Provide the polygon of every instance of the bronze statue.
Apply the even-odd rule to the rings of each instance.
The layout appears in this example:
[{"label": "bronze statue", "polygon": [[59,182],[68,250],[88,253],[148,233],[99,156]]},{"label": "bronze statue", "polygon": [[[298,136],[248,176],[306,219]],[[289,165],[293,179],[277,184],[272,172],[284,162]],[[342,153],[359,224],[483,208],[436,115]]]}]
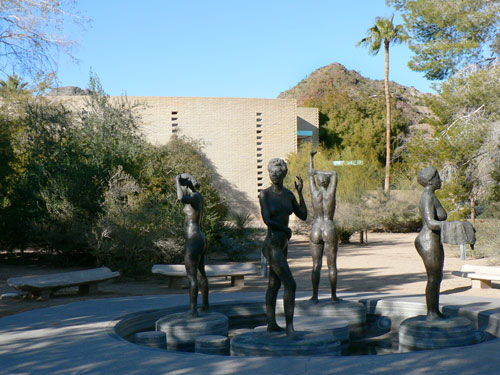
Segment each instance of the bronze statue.
[{"label": "bronze statue", "polygon": [[287,173],[287,166],[284,160],[275,157],[268,164],[269,175],[272,185],[260,192],[259,199],[263,221],[268,228],[262,251],[269,265],[269,272],[268,285],[266,293],[266,304],[267,332],[284,331],[276,322],[275,313],[278,290],[283,282],[284,288],[284,308],[286,324],[286,333],[288,337],[295,333],[293,325],[293,316],[295,304],[295,296],[296,284],[287,261],[288,242],[292,235],[292,230],[288,227],[289,216],[293,213],[302,220],[307,219],[307,208],[302,194],[303,182],[300,177],[296,176],[295,187],[299,196],[299,204],[292,192],[283,186],[283,181]]},{"label": "bronze statue", "polygon": [[178,200],[185,204],[184,210],[185,216],[185,225],[186,237],[184,261],[189,284],[190,306],[192,317],[198,316],[197,305],[197,298],[199,289],[203,298],[202,311],[209,311],[208,293],[209,294],[207,277],[205,271],[205,256],[207,248],[207,243],[206,238],[202,230],[202,224],[204,209],[204,201],[203,197],[197,190],[200,186],[195,177],[186,173],[176,176],[176,183]]},{"label": "bronze statue", "polygon": [[439,310],[439,300],[440,284],[442,280],[444,260],[444,252],[441,240],[441,229],[447,218],[447,214],[444,208],[435,195],[435,191],[441,188],[442,182],[437,170],[431,166],[420,171],[418,175],[418,181],[424,188],[419,206],[423,226],[415,241],[415,246],[424,263],[428,279],[426,289],[427,320],[432,320],[445,318]]},{"label": "bronze statue", "polygon": [[314,156],[317,152],[313,150],[310,154],[309,174],[309,178],[314,220],[310,236],[311,246],[311,252],[313,260],[313,267],[311,277],[312,281],[313,293],[311,301],[317,304],[323,253],[326,253],[332,301],[340,301],[336,294],[337,276],[337,261],[338,239],[333,219],[336,205],[336,192],[338,177],[336,171],[318,171],[314,169]]}]

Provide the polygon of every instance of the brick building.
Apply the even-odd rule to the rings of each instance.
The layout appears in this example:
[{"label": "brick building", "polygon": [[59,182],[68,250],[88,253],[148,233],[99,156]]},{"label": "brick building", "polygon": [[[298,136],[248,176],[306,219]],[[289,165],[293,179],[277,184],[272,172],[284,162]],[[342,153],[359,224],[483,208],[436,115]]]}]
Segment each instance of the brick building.
[{"label": "brick building", "polygon": [[[144,126],[144,133],[149,141],[159,145],[167,143],[174,133],[201,141],[203,145],[203,152],[215,171],[215,184],[221,193],[223,199],[235,207],[242,206],[254,212],[258,209],[258,192],[269,185],[267,170],[268,161],[275,157],[286,158],[289,153],[297,151],[298,144],[307,139],[318,142],[318,109],[297,107],[296,101],[292,99],[205,98],[197,97],[128,97],[130,102],[143,104],[140,108]],[[77,105],[83,102],[79,96],[59,97]]]}]

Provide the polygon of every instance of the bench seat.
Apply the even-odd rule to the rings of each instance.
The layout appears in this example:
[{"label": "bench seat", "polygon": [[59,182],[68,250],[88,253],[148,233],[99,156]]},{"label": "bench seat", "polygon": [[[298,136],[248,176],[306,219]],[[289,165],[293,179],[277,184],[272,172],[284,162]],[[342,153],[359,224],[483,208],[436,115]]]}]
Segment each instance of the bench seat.
[{"label": "bench seat", "polygon": [[120,276],[120,272],[112,272],[108,267],[102,267],[93,269],[34,276],[14,277],[7,280],[8,285],[16,289],[28,292],[35,298],[41,297],[43,298],[48,297],[60,289],[71,287],[78,286],[80,294],[87,294],[97,290],[97,284]]},{"label": "bench seat", "polygon": [[460,271],[453,271],[452,274],[458,276],[471,279],[472,287],[475,288],[482,288],[484,289],[492,287],[492,281],[500,281],[500,267],[486,266],[467,265],[463,265]]},{"label": "bench seat", "polygon": [[[257,273],[257,267],[252,263],[232,263],[234,264],[212,265],[205,265],[205,270],[207,277],[213,277],[222,276],[231,277],[231,285],[240,287],[244,286],[244,276]],[[178,285],[178,281],[187,276],[185,266],[181,264],[169,265],[158,264],[152,267],[152,273],[159,274],[169,277],[169,287],[174,287],[174,283]]]}]

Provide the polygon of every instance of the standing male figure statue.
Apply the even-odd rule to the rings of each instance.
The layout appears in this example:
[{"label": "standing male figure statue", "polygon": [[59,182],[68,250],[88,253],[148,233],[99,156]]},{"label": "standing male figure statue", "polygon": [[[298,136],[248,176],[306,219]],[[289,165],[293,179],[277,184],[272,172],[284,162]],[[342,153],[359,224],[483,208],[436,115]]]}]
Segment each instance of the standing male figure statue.
[{"label": "standing male figure statue", "polygon": [[310,152],[309,178],[314,219],[310,236],[311,246],[311,252],[313,260],[313,267],[311,276],[313,289],[312,302],[318,303],[318,292],[323,253],[326,253],[331,291],[331,301],[340,301],[336,294],[337,276],[337,261],[338,239],[333,219],[336,205],[336,192],[338,177],[336,171],[318,171],[314,169],[314,157],[317,151]]},{"label": "standing male figure statue", "polygon": [[280,286],[284,284],[284,295],[283,299],[286,324],[286,333],[289,337],[294,335],[293,318],[295,303],[296,284],[287,261],[288,242],[292,235],[292,230],[288,227],[289,216],[293,213],[302,220],[307,219],[307,208],[302,194],[303,182],[299,176],[295,182],[295,188],[299,197],[299,203],[291,191],[283,187],[283,181],[287,173],[287,166],[285,161],[278,158],[270,159],[268,166],[269,175],[272,185],[260,192],[259,197],[262,218],[267,228],[267,234],[263,246],[262,251],[269,265],[269,272],[268,285],[266,293],[266,308],[267,332],[278,332],[284,330],[277,325],[275,314],[277,297]]}]

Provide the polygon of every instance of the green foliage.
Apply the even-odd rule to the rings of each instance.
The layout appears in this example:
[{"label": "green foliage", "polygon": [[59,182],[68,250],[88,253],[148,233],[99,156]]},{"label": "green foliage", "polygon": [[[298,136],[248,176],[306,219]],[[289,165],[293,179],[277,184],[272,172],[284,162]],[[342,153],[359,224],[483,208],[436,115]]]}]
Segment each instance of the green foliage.
[{"label": "green foliage", "polygon": [[125,274],[143,273],[152,263],[178,261],[184,239],[182,204],[177,201],[175,175],[185,172],[195,175],[201,184],[206,204],[204,230],[210,243],[215,243],[226,209],[211,182],[212,170],[204,161],[200,145],[191,141],[174,138],[166,146],[156,147],[147,143],[140,132],[140,120],[133,105],[124,98],[113,100],[104,93],[97,77],[92,76],[90,82],[90,96],[85,100],[82,111],[72,113],[61,104],[55,104],[41,98],[26,97],[26,102],[9,102],[7,109],[0,118],[0,159],[2,163],[0,169],[0,245],[6,249],[33,247],[58,254],[61,261],[74,264],[94,262],[121,268]]},{"label": "green foliage", "polygon": [[438,193],[449,213],[450,218],[463,218],[474,212],[475,201],[493,199],[497,196],[500,147],[500,131],[499,114],[500,90],[497,83],[500,78],[500,65],[493,65],[488,67],[463,70],[443,84],[439,95],[430,99],[429,104],[435,116],[430,121],[433,127],[431,135],[423,131],[414,133],[406,146],[405,158],[415,174],[423,167],[433,165],[440,170],[445,183]]},{"label": "green foliage", "polygon": [[181,263],[183,258],[182,238],[183,234],[183,216],[179,205],[175,202],[142,189],[132,177],[124,172],[119,166],[114,175],[110,178],[103,205],[103,211],[93,228],[92,247],[92,253],[95,257],[98,264],[121,270],[123,274],[135,276],[148,273],[153,265],[157,263]]},{"label": "green foliage", "polygon": [[394,25],[393,21],[394,17],[389,18],[377,17],[376,20],[375,25],[368,29],[367,36],[360,41],[356,46],[364,46],[368,48],[371,55],[377,55],[382,45],[384,44],[388,51],[390,44],[400,44],[407,41],[408,37],[402,25]]},{"label": "green foliage", "polygon": [[[381,164],[385,164],[386,155],[385,144],[386,125],[385,120],[385,106],[384,95],[382,91],[375,95],[355,94],[346,90],[331,88],[322,100],[308,100],[305,105],[319,108],[320,114],[320,141],[325,148],[330,149],[337,148],[341,150],[348,149],[356,149],[371,160],[376,160]],[[410,121],[396,103],[392,103],[392,116],[391,148],[395,149],[401,145],[409,129]]]},{"label": "green foliage", "polygon": [[422,225],[418,207],[421,195],[421,190],[392,190],[389,197],[381,192],[374,192],[368,195],[364,215],[368,216],[367,227],[377,231],[398,233],[415,232],[419,231]]},{"label": "green foliage", "polygon": [[413,70],[425,72],[426,78],[434,80],[442,80],[452,75],[470,63],[474,63],[484,60],[488,47],[492,46],[499,31],[500,11],[500,5],[497,1],[483,0],[386,0],[387,5],[393,6],[402,13],[405,26],[411,38],[409,45],[411,50],[415,53],[408,66]]}]

